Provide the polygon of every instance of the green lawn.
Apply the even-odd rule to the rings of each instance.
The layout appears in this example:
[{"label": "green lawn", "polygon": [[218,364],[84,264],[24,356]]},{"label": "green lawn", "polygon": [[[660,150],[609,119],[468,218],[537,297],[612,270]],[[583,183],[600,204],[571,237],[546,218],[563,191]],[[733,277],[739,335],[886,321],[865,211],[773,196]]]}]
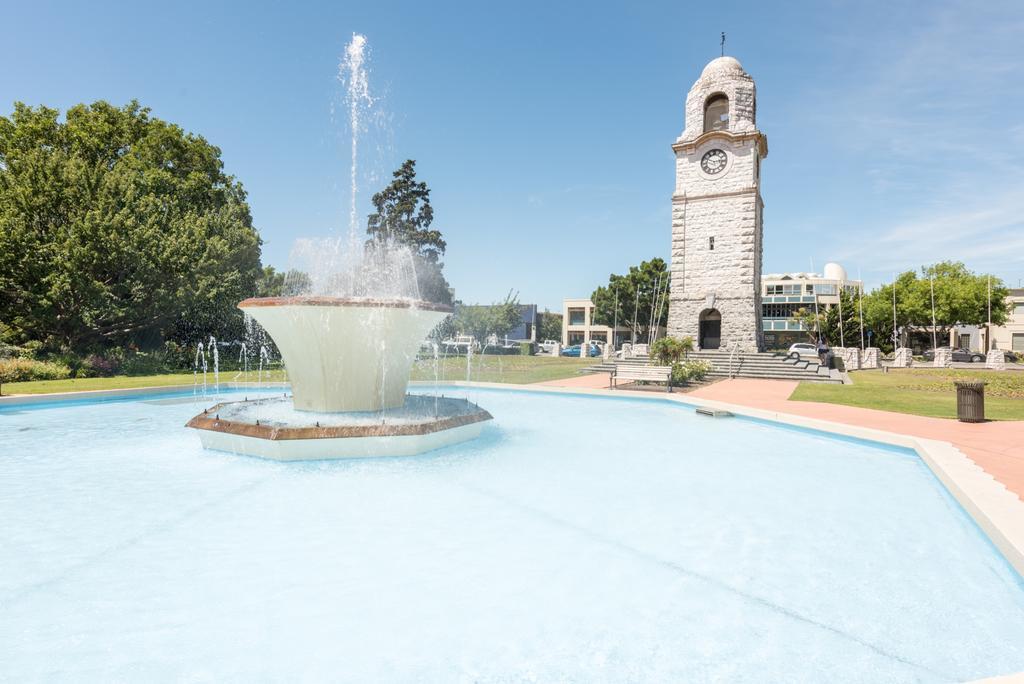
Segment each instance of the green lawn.
[{"label": "green lawn", "polygon": [[[581,369],[599,361],[593,359],[515,356],[478,356],[473,357],[472,380],[476,381],[526,384],[575,376]],[[21,394],[35,394],[95,390],[174,386],[178,385],[191,387],[195,379],[192,373],[142,376],[124,376],[24,382],[3,384],[0,390],[4,395]],[[442,360],[438,371],[442,380],[466,380],[466,358],[450,358]],[[415,365],[412,376],[413,380],[434,380],[433,361],[420,361]],[[230,382],[236,377],[236,371],[225,371],[220,374],[221,382]],[[271,375],[271,380],[280,381],[285,377],[281,371],[274,371]],[[210,372],[207,378],[208,382],[213,383],[213,376]],[[251,372],[248,378],[255,381],[255,373]]]},{"label": "green lawn", "polygon": [[[146,387],[185,386],[191,387],[194,382],[194,373],[182,373],[139,376],[122,376],[6,383],[1,388],[3,395],[24,394],[37,394],[97,390],[126,389]],[[270,380],[279,381],[283,379],[283,373],[279,371],[270,371],[263,374],[264,381]],[[231,382],[237,374],[233,370],[220,373],[220,381]],[[213,372],[208,372],[207,381],[213,383]],[[248,379],[256,381],[256,372],[251,372]]]},{"label": "green lawn", "polygon": [[955,380],[981,379],[987,381],[985,404],[987,418],[997,420],[1024,420],[1024,373],[1012,371],[996,372],[934,369],[902,369],[883,373],[879,371],[857,371],[850,374],[854,385],[828,385],[813,383],[801,383],[791,396],[790,400],[832,403],[933,417],[956,418],[956,394],[953,384]]},{"label": "green lawn", "polygon": [[[475,355],[472,359],[472,370],[471,377],[472,381],[527,384],[576,376],[581,369],[599,363],[601,359],[583,359],[567,357],[507,356]],[[448,380],[465,380],[467,363],[466,358],[449,358],[441,360],[438,370],[439,379]],[[417,363],[413,371],[412,380],[435,380],[433,360],[425,360]]]}]

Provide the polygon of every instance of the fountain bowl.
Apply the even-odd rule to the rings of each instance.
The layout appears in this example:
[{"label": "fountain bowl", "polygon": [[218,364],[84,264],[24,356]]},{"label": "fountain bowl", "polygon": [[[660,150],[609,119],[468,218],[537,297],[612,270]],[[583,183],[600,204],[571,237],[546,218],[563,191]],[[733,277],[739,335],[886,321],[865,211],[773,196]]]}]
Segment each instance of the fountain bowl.
[{"label": "fountain bowl", "polygon": [[279,349],[291,382],[296,410],[323,412],[377,411],[400,407],[404,401],[410,373],[422,340],[453,311],[451,307],[417,300],[313,296],[247,298],[237,306],[251,316],[267,331]]},{"label": "fountain bowl", "polygon": [[402,407],[394,410],[327,414],[296,412],[287,398],[249,400],[219,403],[191,419],[185,426],[198,430],[204,448],[282,461],[409,456],[467,441],[478,437],[485,421],[493,419],[490,413],[465,399],[419,395],[408,395]]},{"label": "fountain bowl", "polygon": [[451,307],[415,300],[309,296],[246,299],[238,306],[263,326],[277,345],[289,375],[293,396],[219,403],[191,419],[186,426],[198,430],[204,448],[285,461],[413,455],[473,439],[481,433],[483,423],[493,416],[468,400],[406,394],[410,373],[423,339],[451,312]]}]

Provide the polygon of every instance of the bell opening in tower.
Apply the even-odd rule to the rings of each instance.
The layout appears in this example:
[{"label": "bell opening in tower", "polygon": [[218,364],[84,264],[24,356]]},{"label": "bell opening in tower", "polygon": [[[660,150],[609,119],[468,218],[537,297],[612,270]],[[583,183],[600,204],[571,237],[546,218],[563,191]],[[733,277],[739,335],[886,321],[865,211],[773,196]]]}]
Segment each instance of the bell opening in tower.
[{"label": "bell opening in tower", "polygon": [[729,125],[729,101],[726,95],[720,93],[710,97],[707,101],[705,106],[704,127],[704,132],[727,130]]}]

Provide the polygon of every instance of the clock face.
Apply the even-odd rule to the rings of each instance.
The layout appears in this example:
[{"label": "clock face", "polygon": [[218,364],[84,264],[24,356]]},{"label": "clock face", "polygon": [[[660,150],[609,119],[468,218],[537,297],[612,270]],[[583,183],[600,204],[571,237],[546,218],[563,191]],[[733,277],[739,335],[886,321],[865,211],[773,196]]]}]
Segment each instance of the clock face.
[{"label": "clock face", "polygon": [[712,149],[705,153],[701,160],[701,167],[704,172],[710,175],[715,175],[723,171],[727,164],[727,157],[725,152],[720,149]]}]

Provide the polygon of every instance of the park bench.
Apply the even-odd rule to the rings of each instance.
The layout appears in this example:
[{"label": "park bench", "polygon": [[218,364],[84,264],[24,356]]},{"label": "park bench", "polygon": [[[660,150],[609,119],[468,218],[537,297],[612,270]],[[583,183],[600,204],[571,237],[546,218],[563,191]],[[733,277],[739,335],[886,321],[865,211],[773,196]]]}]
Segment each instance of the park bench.
[{"label": "park bench", "polygon": [[647,366],[619,365],[610,377],[610,388],[615,389],[618,381],[623,380],[645,382],[654,382],[665,383],[667,386],[667,390],[671,391],[671,378],[672,370],[670,366]]}]

